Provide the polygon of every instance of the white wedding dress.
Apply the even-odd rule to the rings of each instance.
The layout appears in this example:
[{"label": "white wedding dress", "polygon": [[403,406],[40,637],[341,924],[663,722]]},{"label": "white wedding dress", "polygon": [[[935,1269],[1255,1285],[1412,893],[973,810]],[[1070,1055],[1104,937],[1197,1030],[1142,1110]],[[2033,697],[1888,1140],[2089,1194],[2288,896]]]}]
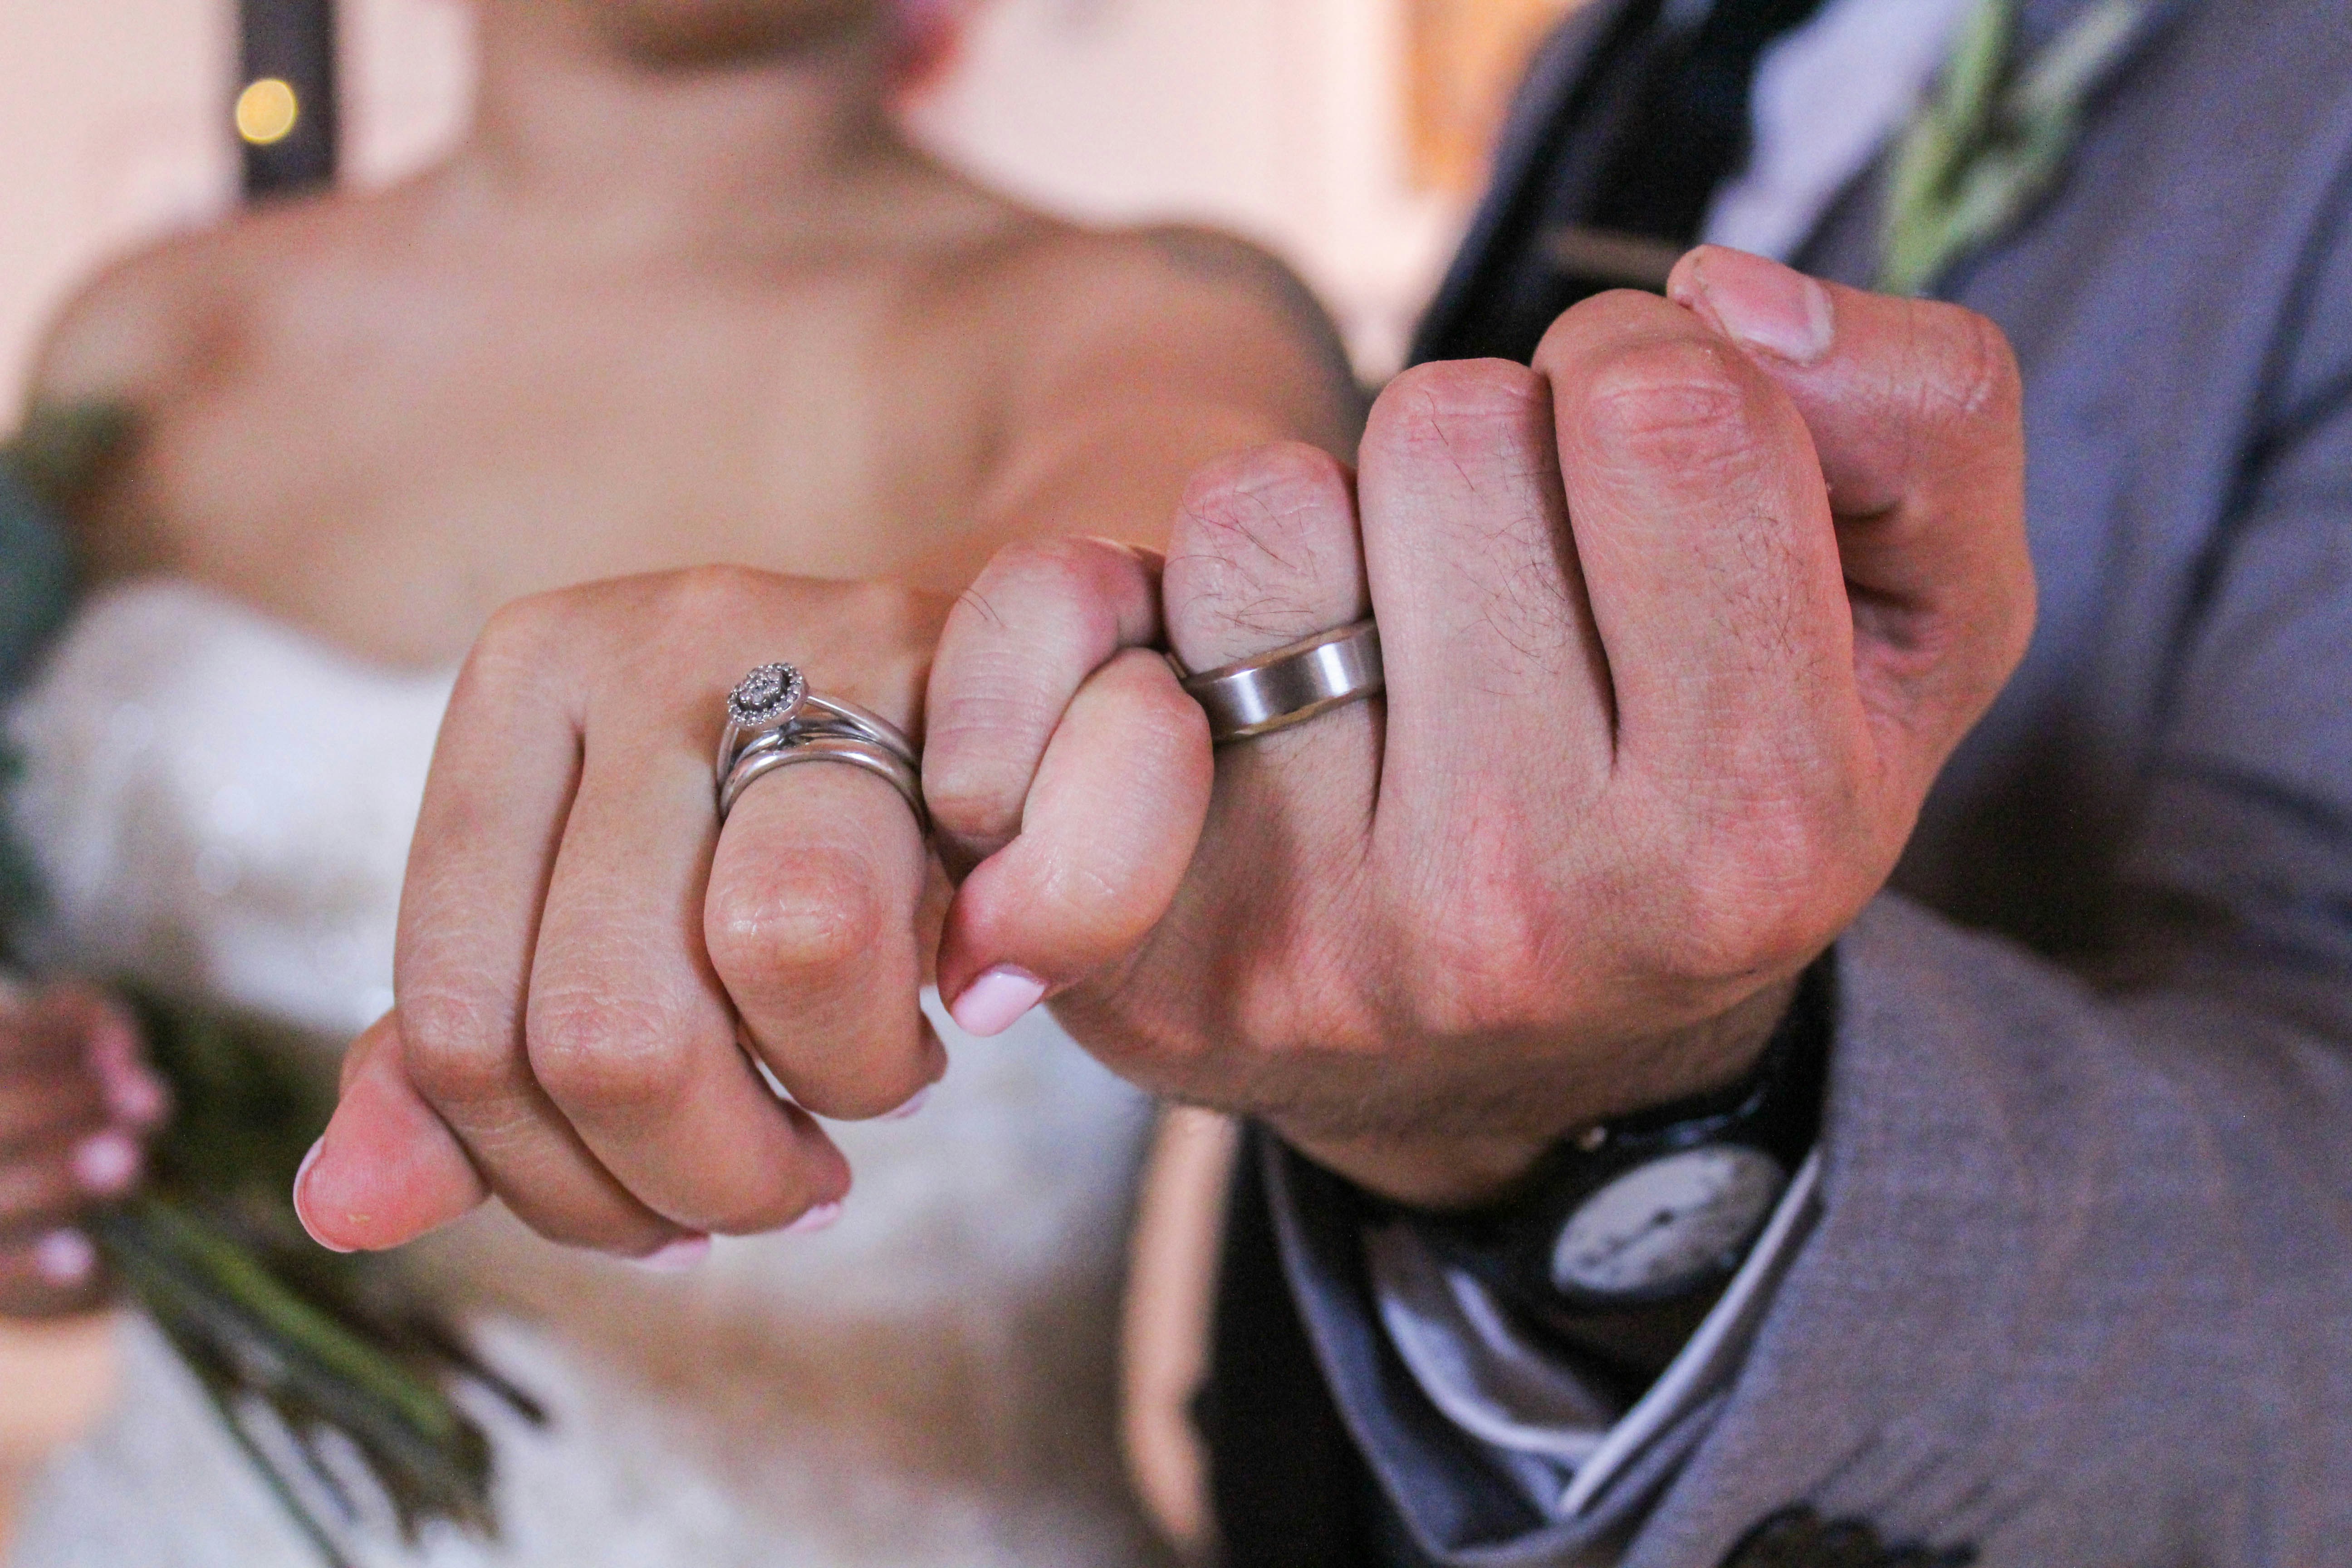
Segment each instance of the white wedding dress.
[{"label": "white wedding dress", "polygon": [[[1148,1108],[1039,1015],[998,1041],[961,1037],[934,1006],[953,1065],[924,1110],[908,1121],[837,1128],[856,1182],[839,1225],[822,1235],[723,1241],[698,1271],[669,1278],[553,1247],[488,1214],[425,1246],[425,1271],[467,1312],[485,1355],[552,1409],[545,1433],[487,1412],[497,1443],[504,1541],[491,1547],[444,1531],[416,1554],[430,1564],[546,1568],[1128,1563],[1147,1555],[1118,1477],[1112,1409],[1113,1334],[1124,1227]],[[112,591],[86,606],[9,721],[26,766],[11,811],[49,882],[48,957],[60,968],[138,978],[300,1022],[330,1054],[389,1005],[394,922],[406,848],[449,679],[383,672],[189,585],[152,581]],[[50,1464],[25,1519],[11,1568],[311,1568],[315,1563],[152,1330],[128,1321],[120,1406],[101,1429]],[[417,1561],[382,1541],[362,1553],[369,1563]]]}]

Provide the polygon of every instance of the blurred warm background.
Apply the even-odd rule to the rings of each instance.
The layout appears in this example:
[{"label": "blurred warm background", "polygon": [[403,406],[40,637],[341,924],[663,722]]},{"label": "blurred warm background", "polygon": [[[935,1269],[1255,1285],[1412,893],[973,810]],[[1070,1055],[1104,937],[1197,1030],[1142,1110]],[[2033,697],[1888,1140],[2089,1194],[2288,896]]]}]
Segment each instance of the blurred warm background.
[{"label": "blurred warm background", "polygon": [[[1039,204],[1088,218],[1191,218],[1246,233],[1287,257],[1333,308],[1367,379],[1391,372],[1481,181],[1488,142],[1508,87],[1532,42],[1571,0],[997,0],[982,13],[957,62],[914,110],[924,136],[950,157]],[[236,0],[10,0],[0,7],[0,434],[15,425],[27,364],[47,318],[95,263],[166,230],[215,220],[237,200],[240,160],[230,111],[238,86],[240,11]],[[459,131],[470,78],[469,12],[464,0],[342,0],[337,10],[342,179],[359,184],[393,181],[428,160]],[[15,1481],[103,1404],[110,1360],[104,1324],[0,1329],[0,1551]]]},{"label": "blurred warm background", "polygon": [[[941,150],[1023,195],[1070,213],[1106,219],[1181,217],[1222,223],[1270,245],[1291,259],[1333,306],[1369,374],[1391,369],[1478,183],[1494,114],[1531,40],[1571,0],[996,0],[982,13],[959,63],[917,110],[926,133]],[[236,200],[238,165],[231,122],[239,22],[235,0],[12,0],[0,9],[0,376],[11,424],[25,364],[47,314],[95,260],[170,227],[209,220]],[[342,0],[339,6],[343,177],[362,184],[393,180],[431,157],[458,129],[468,89],[469,36],[466,0]]]}]

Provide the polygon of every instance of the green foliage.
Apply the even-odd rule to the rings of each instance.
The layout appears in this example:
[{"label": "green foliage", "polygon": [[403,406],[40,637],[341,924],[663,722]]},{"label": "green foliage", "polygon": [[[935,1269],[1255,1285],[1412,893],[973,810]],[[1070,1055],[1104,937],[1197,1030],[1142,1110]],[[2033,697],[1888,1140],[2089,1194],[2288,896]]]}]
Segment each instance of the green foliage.
[{"label": "green foliage", "polygon": [[54,513],[64,514],[99,481],[114,460],[128,449],[136,431],[136,416],[128,405],[118,402],[89,402],[67,405],[35,404],[5,456],[17,479],[37,500]]},{"label": "green foliage", "polygon": [[2005,232],[2054,185],[2078,137],[2084,101],[2106,69],[2137,37],[2148,9],[2147,0],[2101,0],[2026,62],[2013,57],[2016,0],[1982,0],[1968,20],[1936,94],[1913,121],[1895,153],[1888,191],[1878,287],[1888,293],[1924,294],[1957,260]]}]

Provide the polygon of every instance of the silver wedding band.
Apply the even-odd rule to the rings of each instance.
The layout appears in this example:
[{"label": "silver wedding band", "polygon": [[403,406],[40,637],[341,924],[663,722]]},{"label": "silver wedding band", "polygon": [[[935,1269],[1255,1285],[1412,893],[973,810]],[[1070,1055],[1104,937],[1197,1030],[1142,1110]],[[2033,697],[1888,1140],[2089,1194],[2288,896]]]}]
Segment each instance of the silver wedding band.
[{"label": "silver wedding band", "polygon": [[1377,623],[1368,619],[1329,630],[1257,657],[1182,678],[1181,685],[1207,711],[1213,741],[1219,743],[1265,735],[1305,721],[1333,709],[1383,692],[1384,674]]},{"label": "silver wedding band", "polygon": [[718,814],[722,824],[750,784],[772,771],[803,763],[825,762],[859,767],[891,783],[914,813],[919,827],[928,834],[929,824],[922,793],[919,755],[905,733],[888,721],[854,703],[809,691],[800,673],[789,664],[776,663],[752,669],[730,692],[715,767]]}]

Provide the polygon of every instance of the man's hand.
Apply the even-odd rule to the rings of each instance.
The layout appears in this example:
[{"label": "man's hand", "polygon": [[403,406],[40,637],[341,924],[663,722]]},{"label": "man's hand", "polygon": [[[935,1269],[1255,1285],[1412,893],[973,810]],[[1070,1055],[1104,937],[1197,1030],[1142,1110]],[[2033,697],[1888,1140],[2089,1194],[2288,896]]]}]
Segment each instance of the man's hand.
[{"label": "man's hand", "polygon": [[[446,718],[404,889],[394,1010],[348,1055],[336,1117],[297,1183],[297,1205],[313,1237],[334,1248],[384,1248],[411,1239],[499,1195],[528,1226],[554,1239],[667,1265],[692,1261],[712,1234],[757,1232],[824,1217],[848,1188],[847,1166],[809,1114],[857,1120],[890,1112],[940,1076],[945,1056],[917,1005],[939,924],[931,861],[907,805],[886,782],[849,766],[784,768],[749,788],[719,833],[710,774],[727,691],[748,668],[782,658],[803,668],[814,690],[852,699],[919,733],[919,697],[946,598],[718,567],[597,584],[528,599],[500,613],[470,654]],[[791,1092],[789,1104],[762,1082],[762,1066]]]},{"label": "man's hand", "polygon": [[1202,720],[1143,647],[1160,633],[1149,560],[1084,542],[1013,550],[999,559],[951,616],[931,680],[926,784],[951,864],[972,868],[952,907],[938,974],[962,1023],[986,1031],[1045,994],[1076,1035],[1127,1077],[1175,1097],[1263,1117],[1300,1149],[1371,1188],[1422,1204],[1467,1203],[1500,1187],[1568,1130],[1733,1080],[1754,1062],[1803,969],[1884,885],[1938,768],[2021,657],[2032,621],[2017,374],[1996,328],[1966,310],[1825,287],[1759,259],[1710,247],[1685,258],[1665,300],[1602,295],[1564,316],[1528,369],[1499,362],[1427,365],[1398,378],[1376,405],[1356,477],[1311,449],[1280,446],[1213,467],[1192,488],[1160,584],[1167,640],[1190,668],[1212,668],[1377,612],[1388,695],[1218,752],[1211,802]]},{"label": "man's hand", "polygon": [[55,985],[35,992],[0,992],[0,1317],[47,1316],[93,1307],[101,1286],[99,1255],[77,1223],[89,1208],[126,1194],[141,1177],[143,1142],[168,1113],[167,1091],[142,1060],[136,1026],[122,1007],[84,985]]}]

